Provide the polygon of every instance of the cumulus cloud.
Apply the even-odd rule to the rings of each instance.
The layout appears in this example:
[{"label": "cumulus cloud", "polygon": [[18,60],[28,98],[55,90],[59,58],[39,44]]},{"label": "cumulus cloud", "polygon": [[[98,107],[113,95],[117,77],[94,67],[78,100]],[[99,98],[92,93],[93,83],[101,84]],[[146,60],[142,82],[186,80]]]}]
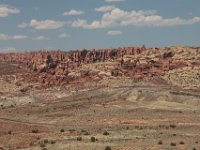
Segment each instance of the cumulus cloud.
[{"label": "cumulus cloud", "polygon": [[36,36],[38,37],[34,37],[33,40],[43,40],[48,39],[44,36]]},{"label": "cumulus cloud", "polygon": [[164,18],[161,16],[157,15],[155,10],[149,10],[145,11],[141,10],[137,11],[125,11],[118,8],[114,8],[114,9],[104,13],[101,18],[100,20],[96,20],[91,22],[92,23],[88,23],[87,20],[82,20],[78,19],[72,22],[71,25],[73,27],[81,27],[85,29],[91,29],[106,28],[110,28],[116,26],[132,26],[147,27],[151,27],[162,26],[160,27],[169,26],[190,25],[197,23],[200,23],[200,17],[195,17],[188,19],[184,19],[179,17],[169,18]]},{"label": "cumulus cloud", "polygon": [[116,7],[114,6],[101,6],[103,7],[95,8],[95,11],[103,12],[107,12],[112,10]]},{"label": "cumulus cloud", "polygon": [[4,34],[1,33],[0,36],[0,40],[18,40],[27,39],[28,37],[29,36],[23,35],[13,35],[11,36]]},{"label": "cumulus cloud", "polygon": [[107,32],[107,35],[113,36],[117,35],[121,35],[123,33],[119,30],[111,30]]},{"label": "cumulus cloud", "polygon": [[34,28],[38,30],[42,30],[53,29],[57,29],[62,27],[66,24],[65,23],[61,21],[49,20],[44,20],[40,21],[33,19],[32,19],[29,25],[29,26]]},{"label": "cumulus cloud", "polygon": [[107,2],[121,2],[126,0],[104,0]]},{"label": "cumulus cloud", "polygon": [[63,27],[65,24],[66,23],[62,21],[48,20],[43,20],[39,21],[35,19],[33,19],[29,22],[31,23],[26,23],[24,22],[18,25],[18,28],[21,28],[32,27],[38,30],[44,30],[53,29],[57,29]]},{"label": "cumulus cloud", "polygon": [[72,16],[83,15],[84,13],[84,11],[72,9],[73,10],[68,11],[63,13],[64,16]]},{"label": "cumulus cloud", "polygon": [[60,38],[68,38],[72,36],[66,33],[62,33],[57,36]]},{"label": "cumulus cloud", "polygon": [[71,23],[72,28],[73,27],[77,27],[75,28],[81,27],[86,28],[87,24],[87,21],[82,19],[78,19],[74,21]]},{"label": "cumulus cloud", "polygon": [[16,52],[16,49],[13,47],[3,47],[5,48],[0,48],[0,53],[5,53]]},{"label": "cumulus cloud", "polygon": [[20,24],[19,23],[18,28],[25,28],[29,26],[27,23],[24,22]]},{"label": "cumulus cloud", "polygon": [[6,17],[10,15],[11,14],[15,14],[20,13],[20,10],[16,8],[12,7],[8,5],[2,4],[0,4],[0,17]]}]

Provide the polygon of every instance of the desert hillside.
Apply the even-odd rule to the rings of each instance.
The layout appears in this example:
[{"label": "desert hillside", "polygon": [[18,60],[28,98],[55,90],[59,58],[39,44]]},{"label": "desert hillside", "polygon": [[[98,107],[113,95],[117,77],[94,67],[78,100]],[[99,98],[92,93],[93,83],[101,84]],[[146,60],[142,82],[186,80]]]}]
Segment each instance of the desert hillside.
[{"label": "desert hillside", "polygon": [[56,150],[54,149],[69,150],[89,150],[93,149],[98,150],[137,150],[174,149],[180,150],[185,149],[200,149],[200,47],[175,46],[159,48],[148,48],[144,46],[140,47],[128,47],[112,49],[100,49],[68,51],[50,51],[44,50],[32,52],[10,53],[4,53],[0,54],[0,150],[11,150],[15,149],[32,150]]}]

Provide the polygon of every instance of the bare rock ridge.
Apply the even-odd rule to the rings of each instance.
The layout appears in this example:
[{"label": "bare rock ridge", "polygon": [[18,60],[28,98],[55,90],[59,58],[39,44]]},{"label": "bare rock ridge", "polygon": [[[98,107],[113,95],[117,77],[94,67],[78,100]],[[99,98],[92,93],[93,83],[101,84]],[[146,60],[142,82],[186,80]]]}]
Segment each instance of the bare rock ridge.
[{"label": "bare rock ridge", "polygon": [[[200,47],[188,47],[178,46],[174,47],[154,48],[147,48],[144,46],[141,47],[127,47],[115,49],[103,49],[95,50],[97,49],[87,50],[86,49],[80,50],[67,52],[58,50],[59,51],[42,51],[32,52],[14,53],[0,54],[0,63],[10,63],[15,66],[15,69],[22,69],[25,71],[19,73],[17,77],[18,80],[23,81],[34,83],[41,83],[45,87],[58,86],[73,83],[97,80],[107,77],[119,77],[123,76],[130,77],[134,79],[141,79],[148,78],[156,76],[160,76],[169,82],[172,82],[176,85],[174,81],[181,73],[179,72],[186,70],[184,78],[194,76],[193,78],[199,80],[200,72],[199,74],[200,60]],[[187,76],[189,70],[193,70],[193,73]],[[185,86],[188,83],[184,83]],[[197,81],[193,81],[194,83]]]}]

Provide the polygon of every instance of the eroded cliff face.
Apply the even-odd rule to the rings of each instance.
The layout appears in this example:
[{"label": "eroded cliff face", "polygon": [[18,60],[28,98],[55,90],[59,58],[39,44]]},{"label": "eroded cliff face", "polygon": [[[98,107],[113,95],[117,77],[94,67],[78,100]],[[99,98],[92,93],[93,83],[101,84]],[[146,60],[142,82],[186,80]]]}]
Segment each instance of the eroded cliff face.
[{"label": "eroded cliff face", "polygon": [[99,80],[111,77],[129,77],[135,80],[150,79],[154,77],[159,77],[164,79],[170,84],[183,87],[195,88],[199,88],[200,84],[200,75],[199,71],[200,65],[200,48],[196,47],[175,47],[153,48],[147,48],[143,46],[141,47],[129,47],[114,49],[104,49],[94,50],[96,49],[88,50],[84,49],[75,51],[65,52],[59,50],[57,51],[44,51],[32,52],[16,53],[0,54],[0,60],[1,64],[12,64],[13,70],[18,70],[16,77],[18,82],[34,83],[38,83],[42,85],[42,87],[46,88],[54,86],[63,86],[69,84],[81,84],[90,81],[99,81]]}]

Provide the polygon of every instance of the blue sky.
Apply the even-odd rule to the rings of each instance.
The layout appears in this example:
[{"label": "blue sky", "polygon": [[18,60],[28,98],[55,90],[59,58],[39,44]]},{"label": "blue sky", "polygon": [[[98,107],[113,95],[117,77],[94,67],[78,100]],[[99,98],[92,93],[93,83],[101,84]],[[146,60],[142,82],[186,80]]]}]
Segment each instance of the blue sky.
[{"label": "blue sky", "polygon": [[27,50],[52,49],[72,50],[84,48],[90,49],[93,48],[104,48],[130,46],[139,46],[144,44],[149,47],[158,47],[174,45],[181,45],[200,46],[200,0],[194,0],[119,0],[51,0],[0,0],[0,51]]}]

